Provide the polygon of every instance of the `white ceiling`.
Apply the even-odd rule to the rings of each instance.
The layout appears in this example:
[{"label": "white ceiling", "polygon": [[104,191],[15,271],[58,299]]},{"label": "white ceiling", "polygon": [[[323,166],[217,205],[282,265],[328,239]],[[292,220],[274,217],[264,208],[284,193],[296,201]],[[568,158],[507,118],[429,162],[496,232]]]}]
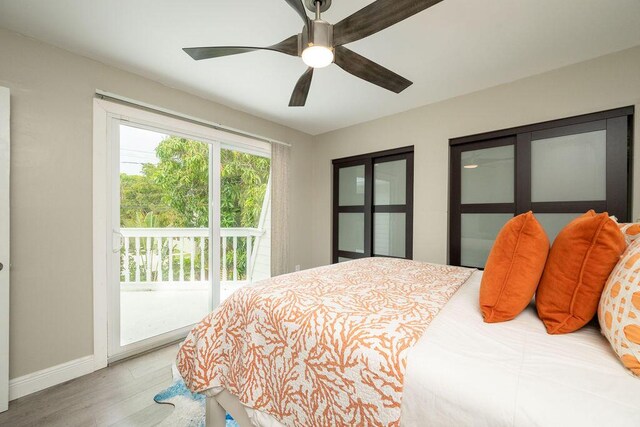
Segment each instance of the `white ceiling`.
[{"label": "white ceiling", "polygon": [[[306,68],[301,59],[271,52],[258,52],[206,61],[196,62],[182,52],[181,47],[216,45],[270,45],[301,30],[300,17],[282,0],[0,0],[0,26],[233,107],[311,134],[317,134],[381,117],[575,63],[640,44],[640,0],[446,0],[424,12],[348,47],[414,81],[413,85],[399,96],[351,76],[334,65],[316,71],[306,108],[291,108],[287,106],[294,85]],[[333,0],[333,5],[323,18],[334,24],[368,4],[372,0]]]}]

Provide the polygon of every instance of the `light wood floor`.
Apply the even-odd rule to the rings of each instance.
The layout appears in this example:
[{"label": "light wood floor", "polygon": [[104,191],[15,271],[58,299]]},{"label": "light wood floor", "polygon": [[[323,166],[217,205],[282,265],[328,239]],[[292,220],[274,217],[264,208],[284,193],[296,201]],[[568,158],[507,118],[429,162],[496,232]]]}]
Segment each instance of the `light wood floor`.
[{"label": "light wood floor", "polygon": [[0,414],[0,426],[70,426],[152,426],[158,424],[173,411],[173,406],[156,404],[153,400],[154,396],[172,383],[171,366],[174,362],[177,351],[177,345],[173,345],[133,359],[127,360],[91,374],[10,402],[9,410]]}]

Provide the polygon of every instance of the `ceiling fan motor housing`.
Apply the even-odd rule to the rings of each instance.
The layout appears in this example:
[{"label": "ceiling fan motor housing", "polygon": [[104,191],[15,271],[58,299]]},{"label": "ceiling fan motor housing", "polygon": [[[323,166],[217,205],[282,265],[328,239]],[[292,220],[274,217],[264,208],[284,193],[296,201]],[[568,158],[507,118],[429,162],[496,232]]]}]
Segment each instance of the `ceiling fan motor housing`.
[{"label": "ceiling fan motor housing", "polygon": [[309,29],[303,28],[302,32],[299,36],[299,56],[307,47],[318,46],[322,46],[333,50],[333,25],[323,20],[311,20]]},{"label": "ceiling fan motor housing", "polygon": [[304,0],[305,5],[308,10],[315,13],[316,11],[316,3],[320,3],[321,6],[320,11],[323,13],[330,8],[331,4],[331,0]]}]

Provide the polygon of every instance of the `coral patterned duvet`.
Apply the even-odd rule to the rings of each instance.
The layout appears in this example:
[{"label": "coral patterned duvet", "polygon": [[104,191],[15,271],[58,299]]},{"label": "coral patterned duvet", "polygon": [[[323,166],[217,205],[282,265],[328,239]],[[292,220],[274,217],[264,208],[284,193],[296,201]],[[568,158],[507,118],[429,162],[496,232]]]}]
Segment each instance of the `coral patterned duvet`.
[{"label": "coral patterned duvet", "polygon": [[399,425],[404,378],[408,351],[419,339],[431,321],[457,290],[470,276],[474,270],[394,259],[370,258],[277,277],[238,290],[194,328],[181,347],[178,356],[178,368],[189,388],[197,392],[223,387],[248,407],[268,413],[287,426]]}]

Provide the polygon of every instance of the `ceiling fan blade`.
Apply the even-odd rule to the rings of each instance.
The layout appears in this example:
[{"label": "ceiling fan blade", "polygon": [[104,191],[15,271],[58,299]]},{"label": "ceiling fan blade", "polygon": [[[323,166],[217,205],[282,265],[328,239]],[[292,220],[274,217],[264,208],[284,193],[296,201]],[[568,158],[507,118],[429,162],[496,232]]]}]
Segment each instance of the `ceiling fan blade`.
[{"label": "ceiling fan blade", "polygon": [[303,20],[305,25],[307,25],[309,21],[309,19],[304,6],[302,2],[302,0],[285,0],[298,14]]},{"label": "ceiling fan blade", "polygon": [[265,48],[251,47],[243,47],[225,46],[223,47],[206,47],[184,48],[183,50],[195,60],[199,60],[222,57],[250,52],[257,50],[263,49]]},{"label": "ceiling fan blade", "polygon": [[293,93],[290,100],[289,107],[300,107],[305,106],[307,97],[309,92],[313,76],[314,68],[309,67],[305,73],[301,77],[298,81],[296,85]]},{"label": "ceiling fan blade", "polygon": [[335,47],[335,63],[344,70],[355,76],[386,89],[399,94],[414,83],[401,76],[370,60],[342,46]]},{"label": "ceiling fan blade", "polygon": [[183,50],[195,60],[199,60],[222,57],[250,52],[258,50],[268,50],[283,53],[294,56],[298,56],[298,36],[294,35],[281,42],[271,46],[265,47],[222,46],[218,47],[204,47],[184,48]]},{"label": "ceiling fan blade", "polygon": [[443,0],[378,0],[334,25],[334,43],[337,45],[342,45],[362,39],[391,26],[416,14],[438,3]]}]

